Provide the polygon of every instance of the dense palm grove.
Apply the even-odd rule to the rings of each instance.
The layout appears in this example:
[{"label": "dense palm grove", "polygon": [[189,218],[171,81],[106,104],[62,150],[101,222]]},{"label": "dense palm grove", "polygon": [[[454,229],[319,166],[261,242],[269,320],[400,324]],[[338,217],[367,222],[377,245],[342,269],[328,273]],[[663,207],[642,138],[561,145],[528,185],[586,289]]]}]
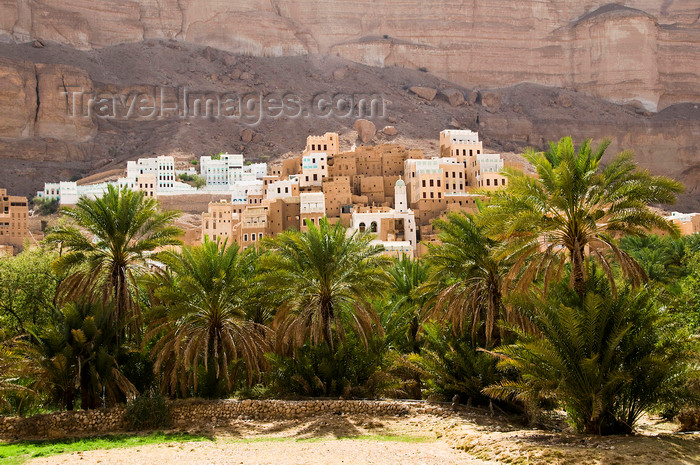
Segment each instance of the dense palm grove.
[{"label": "dense palm grove", "polygon": [[91,409],[158,395],[180,398],[330,396],[450,399],[456,394],[473,405],[495,403],[505,410],[525,412],[533,422],[548,410],[563,409],[575,430],[598,434],[629,432],[644,411],[672,416],[696,403],[698,355],[696,341],[700,325],[700,240],[696,237],[679,238],[675,229],[647,205],[672,203],[681,187],[677,182],[638,170],[628,153],[621,153],[603,168],[601,161],[606,142],[595,149],[587,141],[577,149],[567,137],[543,153],[524,154],[537,171],[536,178],[508,170],[509,187],[492,193],[476,215],[453,213],[433,223],[440,236],[422,260],[388,259],[370,243],[372,236],[323,221],[304,232],[288,231],[245,251],[232,243],[207,241],[196,247],[179,247],[176,213],[159,211],[156,201],[136,192],[112,189],[97,200],[81,199],[75,207],[66,209],[42,246],[0,262],[0,407],[7,413],[29,414],[54,409]]}]

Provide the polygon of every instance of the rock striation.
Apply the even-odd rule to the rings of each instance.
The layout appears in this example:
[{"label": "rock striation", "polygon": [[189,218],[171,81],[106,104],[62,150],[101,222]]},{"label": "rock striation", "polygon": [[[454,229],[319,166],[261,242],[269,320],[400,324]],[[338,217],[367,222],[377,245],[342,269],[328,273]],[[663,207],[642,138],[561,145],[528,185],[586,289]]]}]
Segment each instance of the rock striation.
[{"label": "rock striation", "polygon": [[19,42],[38,40],[57,42],[83,50],[148,39],[173,39],[252,56],[283,56],[328,53],[373,66],[398,66],[426,70],[435,75],[464,86],[503,87],[525,82],[574,89],[621,103],[636,102],[652,112],[678,102],[700,101],[700,6],[696,0],[591,0],[584,2],[561,0],[449,0],[429,3],[422,0],[365,0],[360,2],[304,0],[244,0],[228,3],[216,0],[131,0],[116,2],[84,0],[1,0],[0,5],[0,40]]},{"label": "rock striation", "polygon": [[[622,106],[583,93],[559,88],[527,84],[498,88],[464,88],[421,71],[392,67],[382,69],[354,63],[332,55],[265,58],[245,56],[171,40],[149,40],[136,44],[123,44],[84,51],[50,42],[40,49],[28,44],[0,44],[0,179],[0,184],[17,194],[32,196],[43,184],[125,167],[125,161],[167,153],[185,159],[226,151],[245,154],[247,160],[266,161],[303,149],[306,135],[332,131],[351,136],[350,147],[359,131],[365,144],[391,137],[392,142],[423,150],[429,156],[437,156],[435,144],[440,131],[448,127],[477,130],[489,150],[518,153],[527,147],[544,148],[548,142],[570,134],[575,140],[611,138],[610,156],[619,150],[633,150],[641,167],[681,180],[687,187],[676,209],[700,210],[700,103],[675,104],[653,114],[639,104]],[[153,117],[125,116],[139,95],[173,95],[186,89],[208,95],[256,95],[293,91],[310,114],[284,118],[266,117],[251,122],[242,119],[184,116]],[[313,111],[315,98],[335,95],[364,97],[380,93],[385,109],[372,117],[358,99],[350,113],[339,112],[330,116]],[[82,103],[98,93],[113,96],[119,115],[110,118],[96,106],[91,116],[79,112],[74,118],[69,109],[80,105],[81,97],[66,91],[82,90]],[[432,100],[423,99],[409,89],[420,85],[438,93]],[[367,119],[363,132],[354,127],[358,119]]]}]

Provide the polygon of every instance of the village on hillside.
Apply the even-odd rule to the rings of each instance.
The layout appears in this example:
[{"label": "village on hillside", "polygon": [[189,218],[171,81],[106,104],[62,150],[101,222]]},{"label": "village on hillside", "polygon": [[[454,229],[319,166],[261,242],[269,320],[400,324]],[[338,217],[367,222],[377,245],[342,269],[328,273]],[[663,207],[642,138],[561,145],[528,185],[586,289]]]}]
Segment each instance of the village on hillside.
[{"label": "village on hillside", "polygon": [[[523,170],[522,163],[504,160],[498,153],[486,153],[477,131],[446,129],[439,134],[439,156],[426,156],[423,151],[392,144],[354,146],[346,151],[341,151],[338,133],[327,133],[321,136],[309,136],[302,154],[270,164],[246,162],[242,154],[223,153],[213,156],[204,156],[187,166],[177,166],[174,157],[165,155],[128,162],[125,175],[113,181],[89,182],[94,176],[82,181],[47,182],[36,198],[45,201],[55,200],[62,206],[74,205],[83,196],[94,198],[102,195],[110,185],[144,192],[146,196],[157,198],[163,207],[201,213],[201,221],[185,231],[184,244],[200,244],[205,238],[235,242],[244,249],[288,229],[306,230],[308,222],[315,224],[325,216],[332,223],[339,222],[351,232],[368,230],[376,236],[374,243],[382,246],[386,255],[419,257],[427,251],[426,244],[437,240],[431,222],[451,211],[474,212],[485,191],[505,187],[508,179],[503,173],[504,166]],[[0,255],[12,255],[21,249],[26,241],[38,241],[42,235],[39,231],[32,234],[28,225],[29,205],[25,197],[8,196],[5,190],[0,190]],[[700,214],[673,213],[667,217],[679,226],[683,235],[700,232]]]}]

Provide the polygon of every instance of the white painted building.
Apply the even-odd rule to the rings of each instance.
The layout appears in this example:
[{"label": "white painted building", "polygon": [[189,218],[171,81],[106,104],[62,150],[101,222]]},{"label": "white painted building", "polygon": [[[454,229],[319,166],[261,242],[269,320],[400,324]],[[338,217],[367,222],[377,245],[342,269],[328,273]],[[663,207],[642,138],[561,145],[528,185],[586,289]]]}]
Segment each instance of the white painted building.
[{"label": "white painted building", "polygon": [[154,187],[156,191],[164,191],[175,187],[176,178],[174,164],[174,158],[171,156],[160,156],[153,158],[141,158],[136,161],[127,161],[127,179],[134,180],[137,184],[140,177],[151,175],[155,176],[155,183]]},{"label": "white painted building", "polygon": [[323,192],[303,192],[299,194],[300,202],[300,226],[302,230],[306,230],[306,220],[308,219],[312,223],[317,225],[325,215],[325,196]]},{"label": "white painted building", "polygon": [[315,186],[321,186],[323,181],[328,175],[327,154],[322,152],[313,152],[302,156],[302,169],[300,177],[300,187]]},{"label": "white painted building", "polygon": [[[200,157],[200,174],[206,181],[206,185],[208,189],[228,186],[233,183],[243,181],[245,176],[243,169],[244,159],[242,154],[233,154],[223,153],[218,156],[218,159],[214,159],[210,156],[204,156]],[[248,173],[248,178],[252,176]],[[255,175],[252,175],[253,180]]]},{"label": "white painted building", "polygon": [[299,184],[298,177],[290,177],[289,179],[279,180],[271,182],[267,187],[267,199],[274,200],[299,195]]},{"label": "white painted building", "polygon": [[441,145],[446,144],[475,144],[479,143],[478,132],[468,130],[450,129],[446,129],[440,132],[440,141]]},{"label": "white painted building", "polygon": [[369,231],[376,235],[377,239],[372,242],[383,246],[388,255],[395,255],[397,250],[402,251],[410,250],[409,256],[414,256],[417,248],[417,235],[414,211],[408,208],[407,189],[404,180],[400,179],[395,184],[395,209],[368,207],[361,207],[354,210],[352,214],[349,234],[355,231]]},{"label": "white painted building", "polygon": [[262,197],[263,193],[263,181],[253,180],[251,181],[238,182],[227,186],[226,192],[231,192],[231,199],[232,203],[241,204],[248,204],[249,196],[258,196]]},{"label": "white painted building", "polygon": [[252,163],[244,166],[243,169],[244,173],[249,173],[253,175],[257,179],[261,179],[267,175],[267,163]]},{"label": "white painted building", "polygon": [[323,192],[303,192],[299,194],[300,200],[300,214],[314,214],[316,213],[325,214],[325,196]]}]

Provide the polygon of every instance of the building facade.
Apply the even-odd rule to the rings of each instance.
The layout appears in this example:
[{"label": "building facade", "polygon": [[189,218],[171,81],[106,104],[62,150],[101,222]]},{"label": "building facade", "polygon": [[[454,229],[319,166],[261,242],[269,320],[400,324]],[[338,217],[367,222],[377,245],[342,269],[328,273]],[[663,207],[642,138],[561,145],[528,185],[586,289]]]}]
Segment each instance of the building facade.
[{"label": "building facade", "polygon": [[15,254],[23,248],[24,242],[31,238],[28,224],[29,212],[27,199],[24,197],[7,195],[7,189],[0,189],[0,246],[3,246],[4,254],[9,254],[10,246]]}]

